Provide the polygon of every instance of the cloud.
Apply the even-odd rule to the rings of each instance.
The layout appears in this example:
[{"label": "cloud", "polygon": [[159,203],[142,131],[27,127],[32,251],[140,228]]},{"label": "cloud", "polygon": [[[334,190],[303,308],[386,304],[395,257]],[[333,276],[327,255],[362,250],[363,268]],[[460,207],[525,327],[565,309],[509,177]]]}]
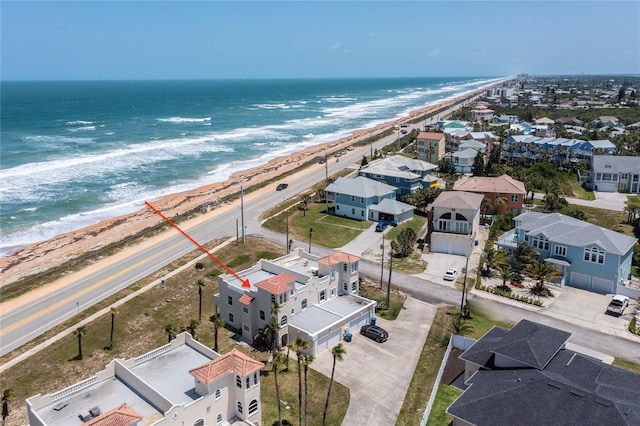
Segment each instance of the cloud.
[{"label": "cloud", "polygon": [[441,54],[441,52],[439,48],[435,48],[435,49],[431,51],[431,52],[427,54],[427,56],[432,57],[439,57]]},{"label": "cloud", "polygon": [[341,48],[341,44],[338,42],[334,43],[330,48],[332,50],[340,50]]}]

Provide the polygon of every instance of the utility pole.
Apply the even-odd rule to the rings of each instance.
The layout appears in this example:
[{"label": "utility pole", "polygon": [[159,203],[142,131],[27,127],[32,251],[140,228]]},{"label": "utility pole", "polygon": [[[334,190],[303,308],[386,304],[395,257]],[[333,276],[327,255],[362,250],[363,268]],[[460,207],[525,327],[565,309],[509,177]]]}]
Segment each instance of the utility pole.
[{"label": "utility pole", "polygon": [[325,180],[328,181],[328,161],[326,149],[325,151]]},{"label": "utility pole", "polygon": [[287,249],[287,253],[288,255],[290,251],[289,236],[289,227],[288,225],[289,221],[289,217],[287,214],[286,221],[286,241]]},{"label": "utility pole", "polygon": [[392,272],[393,264],[393,247],[390,251],[390,264],[388,281],[386,299],[386,309],[388,310],[390,307],[390,289]]},{"label": "utility pole", "polygon": [[381,246],[382,252],[381,269],[380,288],[381,289],[383,288],[383,284],[384,264],[384,255],[385,251],[384,242],[384,232],[382,235],[382,242]]},{"label": "utility pole", "polygon": [[311,241],[313,229],[311,227],[309,230],[309,248],[308,253],[311,254]]},{"label": "utility pole", "polygon": [[465,311],[466,309],[465,296],[466,290],[467,272],[468,268],[469,256],[467,256],[465,269],[465,273],[463,281],[463,287],[461,303],[460,312],[461,317],[466,318],[467,318],[467,315]]},{"label": "utility pole", "polygon": [[244,222],[244,210],[243,191],[243,185],[241,185],[241,214],[242,234],[242,243],[246,245],[246,234]]}]

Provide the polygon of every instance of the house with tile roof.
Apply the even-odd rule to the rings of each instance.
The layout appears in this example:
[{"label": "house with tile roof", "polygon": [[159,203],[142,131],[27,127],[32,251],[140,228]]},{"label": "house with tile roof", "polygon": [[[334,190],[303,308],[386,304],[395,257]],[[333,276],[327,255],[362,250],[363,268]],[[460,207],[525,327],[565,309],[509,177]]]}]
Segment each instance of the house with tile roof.
[{"label": "house with tile roof", "polygon": [[265,365],[236,349],[221,355],[198,342],[187,333],[182,333],[169,343],[138,357],[126,360],[118,359],[112,360],[104,370],[91,377],[69,387],[51,394],[34,396],[26,400],[29,422],[33,426],[81,426],[188,425],[253,425],[262,423],[260,387],[260,370]]},{"label": "house with tile roof", "polygon": [[568,341],[572,335],[568,332],[523,319],[510,330],[494,327],[458,357],[465,362],[463,392],[445,411],[454,418],[453,426],[466,425],[490,426],[498,424],[548,425],[600,425],[604,424],[627,425],[640,424],[640,375],[610,365],[574,350]]},{"label": "house with tile roof", "polygon": [[633,297],[637,296],[632,289],[628,288],[634,247],[638,239],[558,213],[549,214],[534,212],[528,212],[515,217],[515,228],[498,238],[498,246],[512,252],[521,241],[531,246],[540,253],[540,259],[555,266],[561,276],[558,285],[568,285],[603,294],[626,294]]},{"label": "house with tile roof", "polygon": [[437,165],[399,155],[377,159],[361,167],[357,175],[396,187],[398,197],[403,196],[422,188],[429,187],[433,181],[437,179]]},{"label": "house with tile roof", "polygon": [[430,252],[441,253],[469,256],[478,232],[481,206],[484,196],[480,194],[458,191],[446,191],[441,193],[427,209],[430,233]]},{"label": "house with tile roof", "polygon": [[443,158],[445,151],[445,133],[427,132],[423,131],[418,134],[416,141],[417,159],[428,162],[432,164],[437,164],[439,160]]},{"label": "house with tile roof", "polygon": [[505,174],[498,177],[477,177],[473,176],[467,177],[463,177],[454,182],[453,190],[477,193],[483,194],[485,198],[491,202],[491,208],[488,213],[495,214],[496,210],[496,200],[500,199],[504,200],[504,204],[498,208],[497,214],[503,214],[509,212],[519,214],[523,212],[523,203],[526,193],[525,184]]},{"label": "house with tile roof", "polygon": [[238,333],[240,339],[252,344],[265,328],[272,317],[276,317],[280,328],[277,338],[278,345],[283,346],[299,337],[309,342],[309,352],[314,355],[344,340],[347,332],[356,333],[362,325],[368,324],[375,313],[376,302],[359,296],[359,257],[343,252],[336,252],[322,257],[314,256],[299,247],[286,255],[272,260],[262,259],[252,267],[235,275],[225,274],[218,277],[219,292],[214,296],[216,314]]},{"label": "house with tile roof", "polygon": [[607,192],[621,192],[633,194],[640,194],[640,156],[622,156],[600,155],[594,155],[591,160],[591,166],[587,184],[596,191]]},{"label": "house with tile roof", "polygon": [[413,218],[414,207],[396,200],[398,188],[394,186],[362,176],[358,176],[354,178],[341,177],[329,185],[325,190],[329,213],[357,220],[386,221],[400,223]]}]

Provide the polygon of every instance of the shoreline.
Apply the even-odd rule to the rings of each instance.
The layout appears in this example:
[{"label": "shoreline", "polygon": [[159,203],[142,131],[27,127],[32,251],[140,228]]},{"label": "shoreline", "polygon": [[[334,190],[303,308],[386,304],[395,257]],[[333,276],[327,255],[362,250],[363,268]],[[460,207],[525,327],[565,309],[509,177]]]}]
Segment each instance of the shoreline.
[{"label": "shoreline", "polygon": [[[201,214],[208,212],[207,205],[217,209],[223,205],[224,198],[239,191],[241,184],[246,189],[266,182],[286,173],[292,172],[318,156],[324,156],[325,151],[340,150],[392,129],[397,124],[414,121],[419,118],[430,115],[441,109],[460,103],[481,93],[488,88],[506,81],[502,80],[472,91],[452,97],[413,111],[408,116],[386,122],[370,129],[356,129],[350,136],[316,145],[283,157],[278,157],[258,167],[235,172],[224,181],[207,185],[188,191],[168,195],[153,201],[154,206],[160,210],[169,218],[181,213],[203,209]],[[50,239],[28,245],[0,259],[1,289],[23,278],[45,273],[89,252],[94,252],[124,241],[127,237],[137,235],[161,223],[156,214],[143,207],[134,212],[104,220],[88,227],[58,235]]]}]

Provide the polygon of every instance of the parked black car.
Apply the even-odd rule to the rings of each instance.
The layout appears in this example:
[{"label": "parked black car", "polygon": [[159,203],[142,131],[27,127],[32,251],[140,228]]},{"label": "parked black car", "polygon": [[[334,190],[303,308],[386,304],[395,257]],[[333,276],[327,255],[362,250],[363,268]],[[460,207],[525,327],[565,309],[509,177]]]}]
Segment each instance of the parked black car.
[{"label": "parked black car", "polygon": [[281,191],[287,188],[288,186],[289,185],[285,183],[281,183],[277,186],[276,190],[279,191]]},{"label": "parked black car", "polygon": [[375,325],[363,325],[360,330],[360,334],[365,336],[380,343],[387,341],[388,337],[388,332],[380,327]]}]

